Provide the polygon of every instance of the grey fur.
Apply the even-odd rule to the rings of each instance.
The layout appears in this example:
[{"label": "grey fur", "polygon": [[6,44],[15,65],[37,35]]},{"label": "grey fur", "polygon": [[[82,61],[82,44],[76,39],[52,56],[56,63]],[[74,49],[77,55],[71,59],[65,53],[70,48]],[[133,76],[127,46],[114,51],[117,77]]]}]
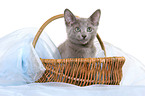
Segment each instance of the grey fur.
[{"label": "grey fur", "polygon": [[[67,35],[67,40],[62,44],[58,47],[58,49],[60,53],[62,58],[94,58],[96,53],[96,49],[93,42],[95,37],[97,33],[97,28],[99,23],[100,15],[100,10],[96,10],[89,18],[81,18],[75,17],[71,11],[67,9],[64,12],[64,16],[65,20]],[[90,31],[92,32],[86,31],[89,30],[89,28],[88,27],[92,27],[90,29],[93,29]]]}]

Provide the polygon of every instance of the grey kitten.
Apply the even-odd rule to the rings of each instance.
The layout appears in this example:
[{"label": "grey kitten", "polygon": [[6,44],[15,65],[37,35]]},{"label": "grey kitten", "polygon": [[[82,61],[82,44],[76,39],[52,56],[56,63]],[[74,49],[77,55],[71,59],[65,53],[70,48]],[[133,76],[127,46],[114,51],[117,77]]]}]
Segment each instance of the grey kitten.
[{"label": "grey kitten", "polygon": [[93,42],[95,37],[97,33],[97,28],[98,26],[101,13],[100,10],[96,10],[89,18],[81,18],[75,17],[71,11],[67,9],[65,9],[64,13],[64,17],[66,26],[67,36],[67,40],[62,44],[58,47],[58,49],[62,58],[94,58],[96,53],[96,49]]}]

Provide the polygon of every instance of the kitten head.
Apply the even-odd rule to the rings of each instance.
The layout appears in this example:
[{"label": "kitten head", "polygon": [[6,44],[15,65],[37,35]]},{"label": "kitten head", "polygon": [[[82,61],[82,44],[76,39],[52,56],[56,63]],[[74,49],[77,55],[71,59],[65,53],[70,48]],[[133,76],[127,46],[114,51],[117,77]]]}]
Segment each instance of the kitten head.
[{"label": "kitten head", "polygon": [[66,23],[67,34],[69,41],[70,41],[75,44],[82,45],[86,45],[91,43],[91,41],[92,43],[97,33],[96,30],[97,32],[98,23],[99,25],[100,14],[101,14],[100,10],[96,10],[89,18],[81,18],[75,17],[71,11],[67,9],[64,11],[65,25]]}]

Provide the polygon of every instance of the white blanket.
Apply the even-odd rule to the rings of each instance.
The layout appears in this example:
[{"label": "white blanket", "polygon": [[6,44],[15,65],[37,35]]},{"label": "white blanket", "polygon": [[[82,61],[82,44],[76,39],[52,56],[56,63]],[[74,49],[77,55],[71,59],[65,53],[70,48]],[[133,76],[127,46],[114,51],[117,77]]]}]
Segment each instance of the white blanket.
[{"label": "white blanket", "polygon": [[[144,93],[145,87],[145,65],[143,64],[132,56],[123,52],[123,51],[110,44],[106,42],[104,42],[107,54],[107,57],[118,56],[123,56],[127,59],[123,67],[123,77],[119,86],[115,86],[111,85],[112,86],[102,85],[96,85],[85,87],[80,87],[73,85],[62,83],[52,83],[50,82],[42,84],[40,83],[32,83],[35,81],[39,79],[42,75],[45,70],[39,58],[50,59],[56,59],[61,58],[59,53],[56,47],[45,32],[42,33],[36,45],[36,46],[35,50],[32,45],[32,42],[35,35],[38,30],[35,28],[26,28],[24,29],[18,30],[0,39],[0,96],[41,96],[56,96],[60,95],[65,96],[66,94],[72,96],[77,95],[82,96],[80,95],[86,96],[90,95],[95,96],[93,95],[106,96],[130,96],[128,95],[136,96],[140,96]],[[98,42],[95,42],[96,47],[97,49],[97,53],[96,57],[102,57],[104,56],[100,46]]]},{"label": "white blanket", "polygon": [[79,87],[74,85],[61,83],[54,83],[48,82],[50,83],[42,83],[44,84],[38,83],[33,83],[25,85],[17,86],[12,86],[0,87],[0,96],[144,96],[145,92],[145,87],[141,86],[128,86],[108,85],[96,85],[84,87]]}]

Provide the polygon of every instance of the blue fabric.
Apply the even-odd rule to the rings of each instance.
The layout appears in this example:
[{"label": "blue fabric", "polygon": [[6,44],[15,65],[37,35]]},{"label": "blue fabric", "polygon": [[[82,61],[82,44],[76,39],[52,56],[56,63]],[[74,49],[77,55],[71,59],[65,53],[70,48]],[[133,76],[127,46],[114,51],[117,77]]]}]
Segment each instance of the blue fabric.
[{"label": "blue fabric", "polygon": [[38,41],[36,45],[36,46],[35,50],[32,45],[33,37],[34,39],[36,32],[39,30],[35,28],[24,28],[26,29],[21,29],[14,32],[0,39],[0,85],[17,85],[30,83],[35,81],[42,76],[42,75],[45,70],[39,58],[50,59],[56,59],[60,58],[60,55],[56,47],[45,32],[43,32]]}]

